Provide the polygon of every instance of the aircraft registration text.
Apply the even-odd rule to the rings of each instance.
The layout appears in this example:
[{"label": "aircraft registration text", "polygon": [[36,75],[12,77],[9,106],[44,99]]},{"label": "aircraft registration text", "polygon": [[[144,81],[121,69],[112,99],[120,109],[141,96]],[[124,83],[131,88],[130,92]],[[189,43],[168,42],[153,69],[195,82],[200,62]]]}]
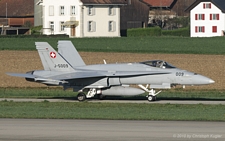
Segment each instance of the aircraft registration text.
[{"label": "aircraft registration text", "polygon": [[184,73],[182,72],[176,72],[176,76],[184,76]]},{"label": "aircraft registration text", "polygon": [[55,66],[53,67],[58,68],[68,68],[68,64],[55,64]]}]

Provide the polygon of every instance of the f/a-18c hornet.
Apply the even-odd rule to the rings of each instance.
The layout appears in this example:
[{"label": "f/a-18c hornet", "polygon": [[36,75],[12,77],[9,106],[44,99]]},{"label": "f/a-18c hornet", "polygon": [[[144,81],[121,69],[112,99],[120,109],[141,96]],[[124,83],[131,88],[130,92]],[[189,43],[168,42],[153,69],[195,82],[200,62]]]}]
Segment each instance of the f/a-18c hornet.
[{"label": "f/a-18c hornet", "polygon": [[[71,41],[58,41],[58,53],[46,42],[36,42],[35,44],[42,62],[44,70],[38,70],[30,71],[25,74],[17,73],[6,73],[11,76],[23,77],[28,81],[41,83],[50,86],[63,86],[64,90],[68,88],[72,88],[74,92],[79,92],[77,97],[78,101],[83,101],[87,98],[91,98],[97,95],[101,99],[105,96],[111,95],[112,96],[132,96],[141,94],[147,92],[147,96],[148,101],[156,101],[156,95],[160,93],[161,91],[156,92],[155,89],[169,89],[174,86],[179,85],[200,85],[211,84],[215,82],[211,79],[199,74],[180,69],[164,61],[160,60],[154,60],[135,63],[126,63],[106,64],[106,61],[104,64],[86,65],[77,51],[73,45]],[[131,87],[128,85],[137,85],[141,88],[135,87]]]}]

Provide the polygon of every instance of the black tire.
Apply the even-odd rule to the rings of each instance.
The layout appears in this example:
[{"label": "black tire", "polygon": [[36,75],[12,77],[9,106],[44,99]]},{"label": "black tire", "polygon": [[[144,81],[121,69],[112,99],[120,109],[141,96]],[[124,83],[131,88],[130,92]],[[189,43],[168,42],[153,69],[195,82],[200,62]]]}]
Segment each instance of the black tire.
[{"label": "black tire", "polygon": [[157,97],[156,99],[156,96],[153,96],[153,101],[156,101]]},{"label": "black tire", "polygon": [[149,95],[148,97],[148,101],[151,102],[155,101],[156,100],[156,96]]},{"label": "black tire", "polygon": [[77,100],[81,102],[86,100],[86,95],[83,93],[79,93],[77,96]]},{"label": "black tire", "polygon": [[98,99],[100,100],[104,100],[105,96],[101,94],[98,94]]}]

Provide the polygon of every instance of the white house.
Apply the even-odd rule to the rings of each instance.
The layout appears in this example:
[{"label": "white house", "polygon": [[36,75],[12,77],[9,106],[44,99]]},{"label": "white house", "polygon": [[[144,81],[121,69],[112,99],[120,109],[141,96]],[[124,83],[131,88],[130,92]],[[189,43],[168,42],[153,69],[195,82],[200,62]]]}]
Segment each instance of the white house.
[{"label": "white house", "polygon": [[54,34],[65,34],[71,37],[120,37],[120,6],[126,4],[126,0],[109,0],[105,1],[87,0],[41,0],[36,4],[42,5],[43,9],[43,14],[42,18],[43,24],[43,34],[49,35]]},{"label": "white house", "polygon": [[207,37],[220,36],[224,36],[225,28],[225,0],[196,0],[190,7],[186,9],[186,11],[190,11],[190,36],[193,37]]}]

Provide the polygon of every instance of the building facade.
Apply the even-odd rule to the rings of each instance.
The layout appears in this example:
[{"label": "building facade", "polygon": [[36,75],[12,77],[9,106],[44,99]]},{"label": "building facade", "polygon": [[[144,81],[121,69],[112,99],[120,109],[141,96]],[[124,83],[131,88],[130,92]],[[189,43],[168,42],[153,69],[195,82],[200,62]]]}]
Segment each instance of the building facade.
[{"label": "building facade", "polygon": [[71,37],[120,37],[120,6],[125,4],[125,0],[109,1],[105,2],[100,1],[88,0],[53,0],[55,1],[49,0],[40,0],[42,1],[38,4],[43,6],[43,14],[42,18],[43,24],[43,34],[49,35],[54,34],[65,34]]},{"label": "building facade", "polygon": [[[34,8],[33,1],[29,0],[20,0],[15,2],[15,0],[0,0],[0,35],[13,35],[26,34],[30,34],[29,30],[34,24]],[[26,6],[23,5],[26,4]]]},{"label": "building facade", "polygon": [[225,28],[225,4],[224,0],[199,0],[195,2],[186,10],[190,11],[190,29],[191,37],[207,37],[220,36],[224,36]]}]

